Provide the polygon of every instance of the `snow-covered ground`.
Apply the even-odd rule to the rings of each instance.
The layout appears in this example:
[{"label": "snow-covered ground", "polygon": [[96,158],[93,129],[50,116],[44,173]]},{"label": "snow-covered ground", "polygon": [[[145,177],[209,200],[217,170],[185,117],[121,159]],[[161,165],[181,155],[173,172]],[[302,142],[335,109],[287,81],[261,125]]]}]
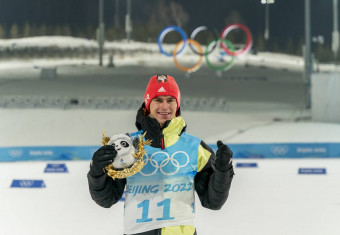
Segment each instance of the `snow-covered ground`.
[{"label": "snow-covered ground", "polygon": [[[338,222],[340,215],[340,158],[326,159],[279,159],[234,159],[235,175],[228,201],[220,211],[212,211],[202,208],[197,201],[196,227],[199,235],[217,234],[254,235],[336,235],[340,233]],[[123,234],[123,201],[108,209],[101,208],[93,202],[89,194],[86,176],[89,169],[89,160],[84,161],[65,161],[5,162],[0,163],[0,234],[9,235],[42,235],[47,233],[53,235],[65,234],[63,235],[106,233],[117,235]],[[135,111],[95,110],[56,110],[36,109],[30,110],[2,109],[0,113],[0,146],[60,146],[99,145],[103,129],[108,135],[135,130],[133,122]],[[183,116],[188,123],[188,132],[213,143],[218,139],[222,139],[226,143],[273,142],[316,141],[339,142],[339,124],[305,123],[298,124],[293,122],[273,122],[273,117],[289,118],[291,113],[220,113],[184,112]],[[12,180],[42,180],[46,187],[42,188],[11,188]],[[68,173],[44,173],[44,169],[50,163],[67,165]],[[299,168],[308,168],[325,169],[327,174],[298,174]],[[239,163],[257,163],[257,168],[246,168],[235,167]]]},{"label": "snow-covered ground", "polygon": [[[113,52],[114,56],[119,59],[115,60],[115,65],[118,66],[136,64],[142,64],[146,66],[155,62],[163,66],[169,65],[172,60],[170,57],[160,55],[159,47],[157,43],[151,43],[121,40],[123,41],[109,41],[105,42],[104,47],[108,52]],[[62,49],[73,48],[84,48],[97,49],[98,45],[95,40],[65,36],[42,36],[38,37],[11,39],[0,39],[0,49],[18,50],[26,48],[46,48],[53,47]],[[304,62],[303,57],[276,53],[264,52],[257,52],[256,54],[250,53],[236,57],[236,63],[241,64],[246,63],[250,65],[296,70],[303,70]],[[16,58],[18,59],[7,61],[2,60],[0,63],[0,71],[15,68],[32,67],[32,65],[37,67],[42,66],[52,66],[68,64],[98,64],[98,59],[90,59],[86,58],[80,59],[53,59],[44,58],[24,59]],[[316,66],[321,71],[340,71],[339,67],[332,64],[320,64]],[[192,61],[196,62],[198,57],[194,54],[187,50],[183,56],[183,61]],[[171,52],[175,46],[174,44],[164,44],[162,47],[164,51]],[[109,53],[104,56],[104,61],[108,61]],[[203,52],[206,46],[202,45]],[[147,55],[147,60],[144,60],[145,55]]]},{"label": "snow-covered ground", "polygon": [[[339,235],[340,227],[338,222],[340,215],[340,160],[306,159],[284,160],[285,159],[265,160],[235,160],[234,163],[257,163],[258,168],[235,168],[235,175],[228,200],[222,209],[218,211],[212,211],[202,208],[197,200],[196,227],[199,235],[220,234],[257,235]],[[6,235],[42,235],[46,234],[55,235],[68,235],[81,234],[85,235],[100,234],[108,234],[119,235],[123,234],[123,202],[120,202],[109,209],[102,208],[93,202],[89,194],[86,176],[90,161],[74,161],[65,163],[69,173],[43,173],[48,162],[32,162],[4,163],[0,164],[0,212],[0,233]],[[10,188],[13,179],[24,179],[43,180],[46,187],[42,188]],[[327,175],[299,175],[297,169],[305,167],[327,168]],[[142,213],[138,209],[135,213]]]}]

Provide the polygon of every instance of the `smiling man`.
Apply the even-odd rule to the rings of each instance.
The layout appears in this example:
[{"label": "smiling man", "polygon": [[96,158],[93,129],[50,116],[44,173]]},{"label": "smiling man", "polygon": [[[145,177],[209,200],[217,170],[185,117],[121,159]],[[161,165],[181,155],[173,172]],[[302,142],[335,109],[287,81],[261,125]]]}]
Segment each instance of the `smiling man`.
[{"label": "smiling man", "polygon": [[181,95],[178,86],[173,77],[162,75],[158,75],[160,76],[155,76],[151,78],[147,87],[144,97],[145,105],[150,114],[151,117],[156,119],[160,125],[164,125],[165,121],[170,120],[176,116],[176,113],[179,107]]},{"label": "smiling man", "polygon": [[195,191],[198,196],[203,207],[214,210],[220,209],[228,198],[230,186],[233,178],[232,153],[228,146],[219,141],[217,143],[218,149],[216,153],[203,141],[199,138],[186,133],[186,124],[181,115],[180,107],[181,97],[180,91],[174,78],[168,75],[154,75],[150,80],[147,86],[143,103],[136,116],[136,125],[138,132],[130,133],[131,138],[146,132],[145,139],[152,140],[151,146],[145,146],[146,153],[143,158],[145,165],[141,171],[125,179],[113,179],[104,173],[103,168],[112,163],[117,156],[117,152],[113,146],[103,146],[94,153],[88,176],[89,188],[93,200],[102,207],[110,207],[120,200],[125,189],[124,224],[124,234],[147,235],[193,235],[197,234],[194,224],[195,206]]},{"label": "smiling man", "polygon": [[155,118],[158,122],[158,123],[162,125],[166,122],[164,121],[170,120],[175,117],[175,116],[177,109],[177,103],[175,98],[171,96],[159,96],[151,100],[149,110],[150,108],[150,117]]}]

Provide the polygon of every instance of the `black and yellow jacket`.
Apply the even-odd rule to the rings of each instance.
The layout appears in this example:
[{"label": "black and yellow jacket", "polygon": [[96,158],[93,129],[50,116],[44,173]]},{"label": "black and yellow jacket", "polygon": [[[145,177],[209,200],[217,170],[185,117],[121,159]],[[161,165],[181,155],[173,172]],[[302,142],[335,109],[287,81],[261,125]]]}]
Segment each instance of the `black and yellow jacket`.
[{"label": "black and yellow jacket", "polygon": [[[227,172],[220,172],[215,167],[215,155],[212,149],[205,143],[201,140],[198,153],[198,169],[194,180],[195,190],[203,207],[214,210],[220,209],[228,198],[229,191],[234,173],[232,166]],[[153,140],[150,146],[163,149],[172,145],[179,139],[181,134],[186,131],[186,124],[183,118],[179,115],[181,110],[178,110],[178,116],[170,121],[166,121],[162,128],[156,119],[149,117],[144,105],[138,110],[136,120],[136,126],[138,130],[143,130],[143,132],[147,132],[145,138]],[[102,207],[109,208],[120,200],[124,191],[126,183],[125,179],[113,179],[106,175],[94,177],[88,172],[88,178],[90,193],[93,200]],[[174,226],[141,233],[138,235],[191,235],[196,234],[195,228],[191,226]]]}]

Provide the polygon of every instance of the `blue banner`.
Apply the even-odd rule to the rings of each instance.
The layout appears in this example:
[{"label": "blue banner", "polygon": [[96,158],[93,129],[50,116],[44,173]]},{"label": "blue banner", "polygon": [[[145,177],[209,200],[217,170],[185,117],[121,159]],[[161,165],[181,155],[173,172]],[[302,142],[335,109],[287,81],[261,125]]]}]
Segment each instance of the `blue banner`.
[{"label": "blue banner", "polygon": [[299,168],[299,169],[298,173],[301,174],[326,174],[326,168]]},{"label": "blue banner", "polygon": [[[234,159],[259,158],[340,158],[340,143],[266,143],[262,144],[228,144],[234,154]],[[33,146],[31,147],[0,147],[0,162],[27,161],[56,161],[79,160],[88,160],[92,159],[93,153],[102,146],[39,146]],[[217,145],[209,145],[215,152],[217,149]]]},{"label": "blue banner", "polygon": [[20,179],[21,180],[14,179],[10,187],[13,188],[45,188],[46,186],[43,180],[34,180],[24,179],[26,180]]},{"label": "blue banner", "polygon": [[68,170],[65,164],[60,164],[48,163],[44,171],[46,173],[68,173]]},{"label": "blue banner", "polygon": [[237,162],[236,167],[243,168],[257,168],[258,167],[257,163],[238,163]]},{"label": "blue banner", "polygon": [[[242,159],[249,158],[340,158],[340,143],[262,143],[256,144],[227,144],[234,153],[234,158],[238,158]],[[217,145],[210,145],[215,152],[217,149]]]},{"label": "blue banner", "polygon": [[80,160],[88,160],[92,159],[93,153],[102,146],[48,146],[38,147],[32,146],[34,147],[0,147],[0,162],[26,161],[57,161]]}]

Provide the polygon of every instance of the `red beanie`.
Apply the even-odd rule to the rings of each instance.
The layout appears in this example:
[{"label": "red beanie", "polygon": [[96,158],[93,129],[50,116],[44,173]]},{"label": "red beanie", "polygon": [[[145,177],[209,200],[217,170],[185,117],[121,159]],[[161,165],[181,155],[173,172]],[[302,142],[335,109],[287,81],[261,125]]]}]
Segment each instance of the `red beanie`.
[{"label": "red beanie", "polygon": [[149,108],[152,99],[158,96],[171,96],[175,98],[177,102],[177,111],[180,106],[180,91],[178,86],[174,78],[168,75],[156,75],[152,77],[151,78],[147,86],[144,98],[145,105],[148,111],[150,111]]}]

